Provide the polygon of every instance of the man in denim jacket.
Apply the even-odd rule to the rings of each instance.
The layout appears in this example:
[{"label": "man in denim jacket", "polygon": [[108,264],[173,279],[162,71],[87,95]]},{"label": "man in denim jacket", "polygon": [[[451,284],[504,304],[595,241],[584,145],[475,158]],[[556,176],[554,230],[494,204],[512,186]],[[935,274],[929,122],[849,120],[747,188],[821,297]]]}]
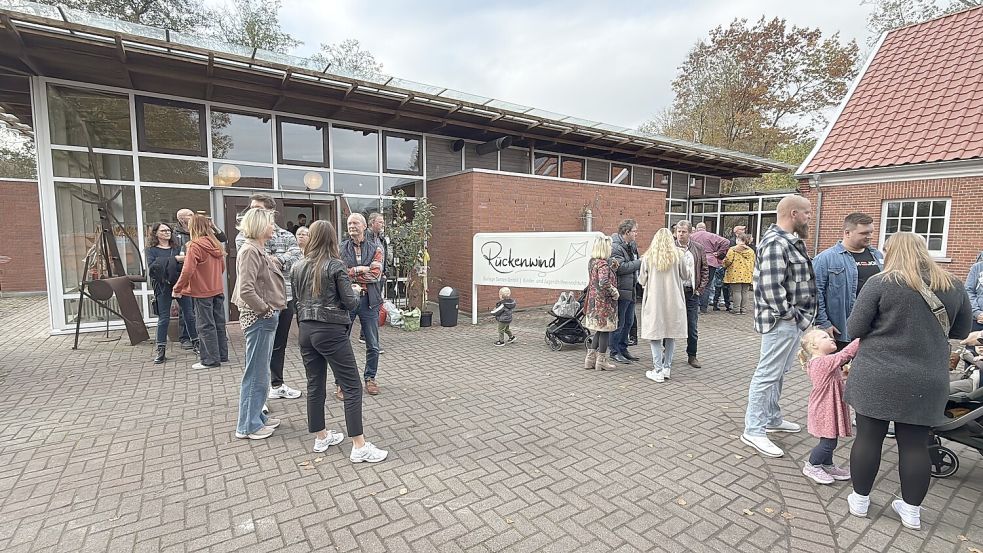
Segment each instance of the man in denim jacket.
[{"label": "man in denim jacket", "polygon": [[842,241],[820,253],[813,261],[816,278],[818,309],[816,325],[827,332],[837,343],[838,349],[842,349],[852,340],[847,331],[847,321],[856,299],[867,279],[883,270],[883,254],[869,245],[874,231],[873,218],[863,213],[856,212],[848,215],[844,221]]},{"label": "man in denim jacket", "polygon": [[[983,330],[983,261],[977,261],[970,269],[968,276],[965,283],[966,290],[971,302],[973,315],[973,330]],[[980,351],[979,346],[976,351]]]}]

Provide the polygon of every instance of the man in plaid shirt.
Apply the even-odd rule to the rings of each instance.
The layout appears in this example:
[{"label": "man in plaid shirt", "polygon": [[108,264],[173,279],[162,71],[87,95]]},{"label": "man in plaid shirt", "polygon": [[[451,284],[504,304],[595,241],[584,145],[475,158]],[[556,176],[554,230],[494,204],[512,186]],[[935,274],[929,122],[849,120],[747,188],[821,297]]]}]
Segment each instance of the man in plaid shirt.
[{"label": "man in plaid shirt", "polygon": [[761,454],[770,457],[781,457],[784,452],[767,437],[768,432],[800,432],[801,426],[783,419],[779,402],[785,373],[791,369],[803,332],[813,324],[817,308],[817,293],[814,272],[804,241],[808,236],[811,208],[809,200],[801,196],[794,195],[783,198],[778,206],[777,223],[771,226],[762,239],[757,251],[757,261],[754,274],[755,302],[755,330],[762,334],[759,362],[751,380],[742,442],[753,447]]}]

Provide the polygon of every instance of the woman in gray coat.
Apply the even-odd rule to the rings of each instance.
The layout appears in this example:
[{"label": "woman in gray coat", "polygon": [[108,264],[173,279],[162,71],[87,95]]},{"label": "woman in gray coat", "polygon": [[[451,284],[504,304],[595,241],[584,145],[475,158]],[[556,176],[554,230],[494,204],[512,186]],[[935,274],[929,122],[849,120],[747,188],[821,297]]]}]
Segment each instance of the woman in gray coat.
[{"label": "woman in gray coat", "polygon": [[[852,363],[844,398],[856,410],[857,434],[851,453],[850,462],[854,491],[848,498],[849,511],[856,516],[866,516],[870,493],[879,468],[882,446],[889,422],[894,421],[899,453],[899,470],[902,498],[891,503],[905,527],[920,529],[920,506],[927,492],[930,479],[930,461],[927,447],[930,428],[942,419],[949,390],[948,366],[949,352],[948,338],[963,338],[969,333],[971,322],[971,305],[962,283],[941,269],[930,257],[923,238],[913,233],[901,232],[892,235],[887,243],[883,272],[869,279],[859,295],[847,323],[850,336],[860,339],[859,352]],[[933,295],[944,305],[944,317],[936,317],[929,305]],[[927,300],[919,289],[929,290]]]}]

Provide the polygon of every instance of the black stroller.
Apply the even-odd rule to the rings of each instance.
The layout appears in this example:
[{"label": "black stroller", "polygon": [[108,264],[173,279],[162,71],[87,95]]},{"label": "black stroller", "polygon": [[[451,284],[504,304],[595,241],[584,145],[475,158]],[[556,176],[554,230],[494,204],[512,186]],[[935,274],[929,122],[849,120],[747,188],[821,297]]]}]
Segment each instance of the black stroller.
[{"label": "black stroller", "polygon": [[955,474],[959,467],[958,457],[952,450],[942,445],[941,437],[975,449],[983,456],[983,424],[979,421],[983,420],[983,388],[970,392],[957,392],[950,395],[946,407],[946,421],[932,429],[931,441],[929,448],[933,477],[946,478]]},{"label": "black stroller", "polygon": [[584,312],[583,307],[586,300],[586,287],[577,299],[581,306],[573,317],[556,314],[552,309],[548,312],[555,318],[547,326],[545,333],[545,341],[550,350],[555,351],[561,350],[564,344],[571,345],[583,344],[588,342],[590,338],[590,333],[583,325]]}]

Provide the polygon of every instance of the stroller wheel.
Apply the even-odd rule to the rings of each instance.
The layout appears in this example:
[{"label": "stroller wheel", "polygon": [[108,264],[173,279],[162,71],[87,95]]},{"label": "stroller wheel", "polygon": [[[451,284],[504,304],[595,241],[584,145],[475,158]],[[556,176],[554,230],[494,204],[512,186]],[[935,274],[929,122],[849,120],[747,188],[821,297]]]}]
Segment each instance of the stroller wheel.
[{"label": "stroller wheel", "polygon": [[545,334],[545,341],[550,350],[554,351],[558,351],[562,348],[562,344],[554,337],[549,334]]},{"label": "stroller wheel", "polygon": [[593,336],[592,334],[588,334],[586,339],[584,341],[586,351],[591,349],[592,340]]},{"label": "stroller wheel", "polygon": [[956,473],[959,467],[959,462],[957,457],[953,451],[943,446],[930,447],[931,471],[931,476],[938,478],[947,478]]}]

